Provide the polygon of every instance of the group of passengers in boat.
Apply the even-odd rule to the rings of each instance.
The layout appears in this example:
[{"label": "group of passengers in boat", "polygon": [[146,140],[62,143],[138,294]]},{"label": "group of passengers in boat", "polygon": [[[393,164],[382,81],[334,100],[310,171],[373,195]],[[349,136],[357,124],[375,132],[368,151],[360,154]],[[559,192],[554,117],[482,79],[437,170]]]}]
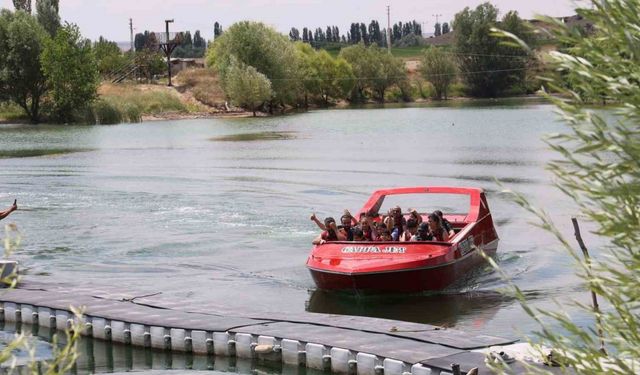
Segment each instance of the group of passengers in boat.
[{"label": "group of passengers in boat", "polygon": [[381,216],[374,212],[362,213],[358,220],[346,209],[340,219],[341,224],[337,225],[334,217],[326,217],[323,222],[318,219],[314,212],[310,218],[323,232],[312,243],[319,244],[334,241],[381,242],[396,241],[400,242],[421,241],[448,241],[455,233],[450,223],[443,216],[441,211],[437,210],[427,216],[427,221],[423,222],[423,217],[414,209],[409,209],[406,218],[399,206],[395,206],[389,210],[387,215]]}]

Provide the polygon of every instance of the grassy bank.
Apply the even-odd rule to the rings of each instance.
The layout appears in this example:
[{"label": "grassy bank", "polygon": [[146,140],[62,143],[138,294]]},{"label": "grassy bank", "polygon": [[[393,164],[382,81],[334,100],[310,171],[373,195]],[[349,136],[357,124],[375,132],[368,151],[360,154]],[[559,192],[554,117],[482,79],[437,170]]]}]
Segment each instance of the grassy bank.
[{"label": "grassy bank", "polygon": [[19,122],[28,121],[28,117],[25,114],[22,108],[17,105],[17,104],[9,102],[0,102],[0,122]]},{"label": "grassy bank", "polygon": [[103,124],[123,122],[137,122],[141,121],[143,116],[150,115],[162,115],[172,113],[187,113],[197,109],[182,101],[179,95],[172,89],[167,87],[155,85],[115,84],[102,84],[98,90],[99,100],[93,105],[96,116],[96,123]]}]

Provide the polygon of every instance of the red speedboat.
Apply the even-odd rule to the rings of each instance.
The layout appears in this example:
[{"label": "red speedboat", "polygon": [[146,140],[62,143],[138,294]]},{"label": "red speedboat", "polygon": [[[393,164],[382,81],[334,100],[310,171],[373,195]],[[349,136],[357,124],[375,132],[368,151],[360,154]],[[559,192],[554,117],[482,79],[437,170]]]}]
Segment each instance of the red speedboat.
[{"label": "red speedboat", "polygon": [[[411,187],[375,191],[356,216],[368,212],[379,213],[387,197],[399,195],[410,195],[418,198],[424,194],[438,198],[445,194],[469,200],[468,213],[444,213],[444,218],[448,220],[456,233],[446,242],[429,241],[413,242],[328,242],[314,246],[307,261],[307,265],[318,288],[326,290],[340,290],[388,292],[413,292],[442,289],[466,276],[468,272],[485,262],[479,250],[489,254],[495,253],[499,240],[483,190],[476,188],[442,187]],[[425,222],[429,213],[419,211]]]}]

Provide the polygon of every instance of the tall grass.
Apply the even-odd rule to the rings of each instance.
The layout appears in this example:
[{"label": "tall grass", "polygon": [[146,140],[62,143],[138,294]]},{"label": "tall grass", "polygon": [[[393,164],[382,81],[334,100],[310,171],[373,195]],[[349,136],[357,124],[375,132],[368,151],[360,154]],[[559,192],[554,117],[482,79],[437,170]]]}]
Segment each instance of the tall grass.
[{"label": "tall grass", "polygon": [[93,103],[91,107],[87,112],[85,116],[85,122],[99,124],[116,124],[122,122],[129,122],[133,123],[141,121],[144,115],[157,115],[169,113],[180,113],[189,112],[190,108],[185,105],[177,94],[164,87],[149,85],[121,85],[103,84],[99,90],[99,100]]},{"label": "tall grass", "polygon": [[0,120],[19,120],[28,119],[23,109],[16,104],[12,102],[0,102]]},{"label": "tall grass", "polygon": [[176,81],[179,85],[179,89],[189,89],[193,95],[195,99],[204,104],[215,107],[216,106],[223,105],[225,101],[225,95],[220,83],[217,75],[214,70],[205,68],[201,68],[197,69],[190,69],[180,72],[176,78]]}]

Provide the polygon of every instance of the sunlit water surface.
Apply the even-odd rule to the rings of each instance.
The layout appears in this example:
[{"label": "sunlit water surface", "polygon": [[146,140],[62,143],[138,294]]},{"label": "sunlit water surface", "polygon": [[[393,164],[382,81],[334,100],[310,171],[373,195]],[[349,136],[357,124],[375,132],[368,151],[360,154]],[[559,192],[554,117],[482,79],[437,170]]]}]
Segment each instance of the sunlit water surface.
[{"label": "sunlit water surface", "polygon": [[[487,266],[443,293],[418,295],[360,296],[317,292],[304,264],[317,230],[309,219],[311,212],[339,217],[344,207],[356,212],[374,189],[385,187],[436,185],[484,187],[501,241],[496,260],[512,281],[522,288],[535,307],[555,308],[554,300],[589,299],[573,273],[572,262],[550,235],[528,223],[534,219],[509,200],[503,189],[519,190],[535,204],[544,207],[568,237],[572,235],[570,218],[578,209],[552,185],[552,179],[544,164],[556,156],[541,139],[546,134],[565,130],[549,105],[533,102],[512,103],[492,102],[487,105],[328,110],[270,118],[188,120],[102,126],[0,125],[0,201],[4,207],[17,197],[21,209],[6,220],[17,223],[24,237],[22,247],[15,255],[30,279],[46,282],[89,283],[147,291],[181,299],[216,301],[229,310],[315,312],[364,315],[443,325],[478,333],[513,336],[532,332],[536,329],[515,300],[504,293],[507,284]],[[588,325],[588,319],[577,313],[576,318]],[[587,235],[586,240],[596,247],[597,240]]]}]

